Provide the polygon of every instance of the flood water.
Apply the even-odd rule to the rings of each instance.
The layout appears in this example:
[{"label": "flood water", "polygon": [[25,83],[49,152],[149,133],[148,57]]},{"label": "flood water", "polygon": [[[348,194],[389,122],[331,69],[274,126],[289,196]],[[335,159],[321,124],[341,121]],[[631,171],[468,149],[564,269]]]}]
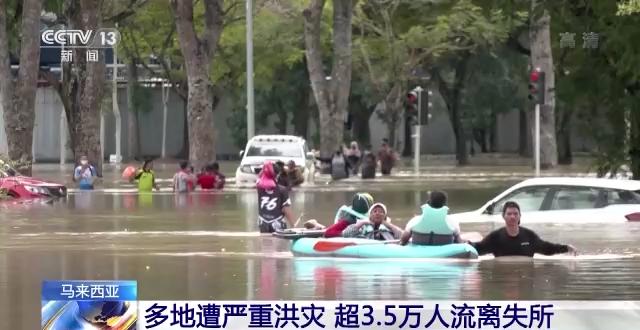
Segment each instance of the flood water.
[{"label": "flood water", "polygon": [[[450,299],[607,300],[611,299],[640,300],[640,223],[571,225],[539,224],[530,226],[546,240],[572,244],[580,250],[580,256],[537,257],[532,260],[482,258],[474,261],[391,261],[294,258],[288,250],[289,242],[257,233],[257,195],[251,190],[232,189],[222,193],[198,193],[176,196],[170,193],[149,194],[92,192],[73,193],[65,200],[50,204],[0,204],[0,315],[1,329],[36,329],[40,324],[40,281],[48,279],[137,280],[139,300],[217,300],[406,299]],[[314,218],[329,225],[338,206],[349,201],[355,189],[347,184],[323,185],[292,192],[295,211],[306,219]],[[371,191],[376,200],[386,203],[394,223],[404,224],[426,199],[426,187],[416,184],[402,183],[393,185],[368,185],[356,189]],[[459,184],[439,183],[433,187],[444,188],[449,194],[451,213],[475,209],[513,183],[500,182],[493,185],[467,183]],[[475,231],[486,234],[495,224],[462,224],[462,231]]]}]

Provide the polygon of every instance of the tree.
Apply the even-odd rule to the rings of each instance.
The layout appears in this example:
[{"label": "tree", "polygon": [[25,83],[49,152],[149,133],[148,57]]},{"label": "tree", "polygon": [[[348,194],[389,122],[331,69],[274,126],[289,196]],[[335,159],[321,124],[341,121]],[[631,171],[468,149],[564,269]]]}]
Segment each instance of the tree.
[{"label": "tree", "polygon": [[[185,119],[183,130],[183,142],[182,149],[177,156],[183,158],[189,158],[189,133],[187,120],[188,112],[186,104],[188,100],[188,87],[184,61],[176,33],[175,17],[168,5],[168,1],[154,1],[146,4],[142,10],[136,11],[134,15],[122,22],[120,29],[123,38],[122,45],[124,58],[143,68],[146,76],[157,77],[167,81],[170,85],[172,90],[182,99],[185,104],[182,110]],[[196,7],[196,16],[200,17],[201,13],[200,7]],[[196,21],[196,26],[199,30],[202,25],[200,21]]]},{"label": "tree", "polygon": [[[514,54],[503,47],[490,51],[482,51],[470,59],[469,66],[476,69],[469,74],[467,86],[463,92],[461,106],[464,116],[465,126],[470,128],[474,142],[478,143],[482,152],[494,152],[497,148],[496,123],[498,115],[517,109],[526,103],[525,90],[527,83],[525,79],[526,75],[526,61],[524,57],[518,54]],[[474,147],[472,142],[471,149],[473,155]]]},{"label": "tree", "polygon": [[476,53],[489,51],[506,42],[511,31],[522,24],[523,15],[516,12],[514,17],[510,17],[503,14],[502,10],[490,8],[486,10],[469,1],[461,0],[452,6],[450,14],[438,17],[437,23],[434,28],[437,31],[445,31],[448,42],[452,44],[454,51],[450,52],[431,67],[440,92],[446,104],[456,140],[456,158],[459,165],[468,165],[467,134],[463,120],[464,115],[460,105],[469,74],[473,72],[473,68],[469,67],[469,61]]},{"label": "tree", "polygon": [[[531,64],[532,70],[539,68],[545,73],[545,95],[544,104],[540,104],[540,164],[541,168],[551,168],[557,165],[558,159],[556,136],[555,115],[555,74],[553,62],[553,57],[551,45],[550,31],[551,17],[548,10],[542,6],[538,7],[536,0],[532,0],[530,17],[531,21],[530,26],[530,34]],[[535,136],[536,132],[532,131],[532,136]],[[533,118],[529,118],[533,123]]]},{"label": "tree", "polygon": [[618,3],[618,10],[617,15],[622,16],[631,15],[635,14],[640,13],[640,1],[638,0],[626,0],[626,1]]},{"label": "tree", "polygon": [[189,159],[198,163],[208,162],[215,159],[215,140],[210,73],[212,60],[217,48],[219,39],[224,27],[223,22],[224,13],[222,0],[204,1],[205,8],[204,12],[205,26],[202,36],[198,36],[194,25],[194,5],[192,0],[171,0],[171,6],[175,15],[176,27],[182,52],[185,62],[188,86],[188,114],[187,118],[189,137]]},{"label": "tree", "polygon": [[[559,33],[573,32],[582,37],[582,45],[579,38],[574,47],[563,46],[556,42],[554,51],[560,52],[560,60],[563,64],[559,71],[558,93],[563,109],[569,109],[576,118],[586,123],[581,128],[584,135],[593,137],[595,162],[596,169],[599,175],[615,174],[624,165],[630,164],[635,179],[640,178],[640,139],[640,109],[638,95],[640,91],[640,59],[637,55],[640,50],[640,45],[628,40],[635,40],[639,32],[640,17],[636,15],[620,15],[617,2],[554,2],[548,7]],[[593,43],[587,46],[587,40]]]},{"label": "tree", "polygon": [[[63,84],[58,84],[62,91],[62,99],[65,109],[67,121],[70,133],[71,147],[76,158],[85,155],[94,162],[100,174],[104,157],[101,153],[100,128],[100,113],[105,80],[105,65],[104,61],[91,62],[86,59],[87,49],[83,48],[74,48],[73,53],[73,63],[67,63],[63,64],[64,76]],[[102,25],[102,14],[99,0],[73,0],[65,3],[65,16],[69,18],[71,27],[81,30],[97,30]]]},{"label": "tree", "polygon": [[[312,113],[309,105],[311,90],[304,55],[304,38],[302,18],[299,14],[303,7],[300,0],[287,2],[265,2],[257,11],[254,16],[253,52],[256,59],[254,66],[255,115],[256,131],[263,129],[269,122],[269,118],[276,117],[275,125],[284,133],[292,124],[296,135],[307,137],[309,117]],[[214,80],[224,86],[224,93],[230,97],[232,110],[227,122],[232,128],[231,132],[235,145],[242,148],[246,143],[246,83],[245,58],[237,54],[244,54],[246,45],[246,25],[241,22],[237,24],[230,24],[223,33],[220,43],[220,50],[217,58],[218,64],[214,70]]]},{"label": "tree", "polygon": [[8,147],[8,155],[10,159],[29,164],[23,170],[28,176],[31,171],[33,132],[35,117],[35,105],[40,53],[40,41],[39,37],[40,15],[42,4],[41,0],[25,0],[22,5],[22,21],[21,30],[22,40],[20,50],[20,65],[15,86],[10,64],[9,42],[6,0],[0,0],[0,98],[2,102],[3,113]]},{"label": "tree", "polygon": [[314,96],[319,111],[320,127],[320,151],[321,157],[329,157],[342,146],[344,134],[344,121],[348,105],[351,81],[352,30],[351,26],[353,11],[353,0],[333,0],[333,53],[331,74],[328,78],[324,68],[321,41],[321,29],[322,15],[326,0],[311,0],[309,6],[303,11],[304,21],[304,30],[307,66]]}]

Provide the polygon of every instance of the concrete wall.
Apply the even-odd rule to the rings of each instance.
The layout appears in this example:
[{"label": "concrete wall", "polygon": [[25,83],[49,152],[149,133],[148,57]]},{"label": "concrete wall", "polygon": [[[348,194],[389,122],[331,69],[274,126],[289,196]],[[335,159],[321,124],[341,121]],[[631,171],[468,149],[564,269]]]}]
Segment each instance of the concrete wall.
[{"label": "concrete wall", "polygon": [[[37,92],[36,109],[36,118],[33,149],[36,162],[58,162],[60,157],[60,115],[63,107],[57,94],[52,88],[39,88]],[[431,121],[422,128],[421,153],[450,154],[455,152],[455,138],[446,108],[441,99],[434,97]],[[162,94],[161,90],[158,86],[151,91],[151,112],[141,113],[139,121],[142,155],[153,156],[161,156],[163,115]],[[168,103],[167,126],[167,157],[173,157],[181,151],[183,140],[184,117],[183,113],[184,101],[171,91]],[[232,141],[230,128],[227,124],[227,119],[230,113],[229,99],[223,99],[214,113],[216,132],[216,149],[219,155],[237,156],[239,149]],[[498,151],[503,152],[517,152],[518,144],[519,114],[515,111],[498,116]],[[118,102],[122,118],[122,154],[125,158],[129,154],[128,145],[128,124],[131,114],[127,108],[126,87],[120,86],[118,96]],[[106,111],[105,116],[105,159],[115,152],[115,119],[112,111]],[[387,127],[375,114],[370,118],[371,144],[375,150],[379,147],[383,138],[387,137]],[[585,137],[584,131],[576,122],[572,128],[573,133],[572,145],[574,151],[590,151],[594,143]],[[0,153],[6,153],[6,141],[2,116],[0,116]],[[257,130],[257,134],[278,133],[273,124],[277,118],[270,118],[265,128]],[[398,147],[403,145],[404,125],[401,121],[397,130]],[[311,148],[314,148],[311,138],[316,132],[316,125],[310,119],[308,140]],[[72,161],[72,154],[67,145],[65,154],[68,161]],[[293,125],[288,125],[288,133],[293,133]],[[66,121],[62,130],[67,132]],[[262,106],[256,103],[256,108]]]}]

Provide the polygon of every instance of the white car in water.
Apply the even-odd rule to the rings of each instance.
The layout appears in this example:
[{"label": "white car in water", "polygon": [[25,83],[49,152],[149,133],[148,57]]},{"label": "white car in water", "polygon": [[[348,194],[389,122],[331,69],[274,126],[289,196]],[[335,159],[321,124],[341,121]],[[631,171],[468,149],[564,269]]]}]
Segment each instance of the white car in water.
[{"label": "white car in water", "polygon": [[522,210],[522,224],[541,222],[566,223],[618,223],[640,221],[640,181],[630,180],[561,177],[549,178],[528,179],[511,187],[486,203],[475,211],[453,214],[449,216],[461,223],[476,222],[503,222],[502,210],[506,201],[516,201]]},{"label": "white car in water", "polygon": [[244,151],[239,151],[242,159],[240,164],[236,171],[236,186],[241,187],[255,187],[256,182],[259,174],[265,161],[269,160],[274,162],[281,161],[287,164],[292,160],[301,171],[305,182],[312,182],[315,174],[315,158],[312,152],[309,151],[305,140],[301,137],[286,135],[260,135],[252,138],[247,144]]}]

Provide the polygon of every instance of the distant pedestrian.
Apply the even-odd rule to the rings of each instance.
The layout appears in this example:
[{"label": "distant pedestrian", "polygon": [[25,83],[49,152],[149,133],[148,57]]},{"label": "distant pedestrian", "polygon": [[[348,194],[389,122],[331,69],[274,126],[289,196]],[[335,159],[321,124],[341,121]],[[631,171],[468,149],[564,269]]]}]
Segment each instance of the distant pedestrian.
[{"label": "distant pedestrian", "polygon": [[395,164],[398,159],[396,154],[388,144],[388,139],[383,139],[383,142],[381,148],[378,153],[378,158],[380,162],[381,170],[381,175],[390,175],[391,171]]},{"label": "distant pedestrian", "polygon": [[216,177],[215,188],[218,189],[223,189],[225,185],[226,181],[226,177],[220,172],[219,165],[216,161],[212,165],[212,170],[214,174]]},{"label": "distant pedestrian", "polygon": [[191,170],[187,161],[183,161],[179,163],[180,169],[174,176],[173,179],[173,188],[174,192],[187,192],[192,191],[195,186],[196,179]]},{"label": "distant pedestrian", "polygon": [[377,165],[376,156],[371,152],[367,150],[364,153],[361,167],[362,167],[361,175],[362,179],[371,179],[375,178],[376,171]]},{"label": "distant pedestrian", "polygon": [[356,141],[352,141],[350,145],[350,147],[345,153],[346,156],[349,163],[350,168],[352,176],[353,175],[357,175],[360,165],[360,163],[362,159],[362,154]]},{"label": "distant pedestrian", "polygon": [[95,167],[89,163],[88,157],[84,155],[80,159],[80,164],[75,168],[74,172],[73,179],[79,183],[79,188],[82,190],[94,190],[94,182],[97,176],[97,172]]},{"label": "distant pedestrian", "polygon": [[154,187],[157,191],[161,190],[155,181],[155,174],[153,171],[153,160],[146,160],[143,164],[142,168],[137,171],[136,175],[132,177],[131,181],[136,180],[138,181],[138,188],[139,192],[151,192]]},{"label": "distant pedestrian", "polygon": [[204,190],[210,190],[215,188],[217,179],[215,172],[214,174],[213,166],[212,164],[208,164],[201,172],[197,177],[197,185],[198,185]]}]

